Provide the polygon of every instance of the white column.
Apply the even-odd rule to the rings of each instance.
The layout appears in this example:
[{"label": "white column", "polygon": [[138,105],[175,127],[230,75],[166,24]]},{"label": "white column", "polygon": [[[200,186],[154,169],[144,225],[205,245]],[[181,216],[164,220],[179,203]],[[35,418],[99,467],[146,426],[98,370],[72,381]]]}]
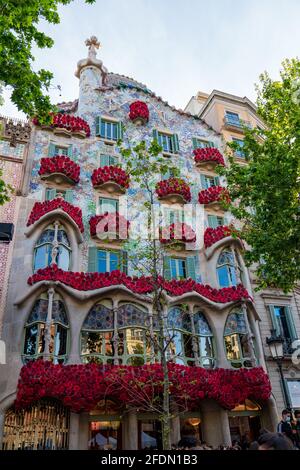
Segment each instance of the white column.
[{"label": "white column", "polygon": [[46,361],[50,358],[50,350],[49,350],[51,338],[51,329],[52,317],[53,299],[55,291],[52,287],[48,291],[48,307],[47,316],[46,320],[44,338],[45,336],[45,341],[44,352],[43,356]]}]

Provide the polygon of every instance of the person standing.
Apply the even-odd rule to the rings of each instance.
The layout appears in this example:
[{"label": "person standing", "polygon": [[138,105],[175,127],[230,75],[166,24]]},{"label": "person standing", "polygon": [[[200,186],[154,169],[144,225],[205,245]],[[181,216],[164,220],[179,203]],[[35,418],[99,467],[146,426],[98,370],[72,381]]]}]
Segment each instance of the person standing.
[{"label": "person standing", "polygon": [[294,436],[292,427],[291,423],[292,419],[292,415],[290,411],[286,409],[285,408],[282,412],[282,418],[280,422],[278,423],[277,428],[277,433],[281,433],[287,437],[294,443]]}]

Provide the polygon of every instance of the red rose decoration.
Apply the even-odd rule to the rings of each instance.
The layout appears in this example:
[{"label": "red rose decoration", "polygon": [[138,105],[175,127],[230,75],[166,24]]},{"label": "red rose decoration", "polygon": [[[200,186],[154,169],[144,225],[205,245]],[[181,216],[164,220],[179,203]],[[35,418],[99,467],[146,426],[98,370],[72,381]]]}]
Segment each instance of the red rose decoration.
[{"label": "red rose decoration", "polygon": [[[63,128],[68,130],[71,132],[81,132],[85,133],[85,136],[88,137],[90,136],[90,128],[87,122],[81,118],[77,116],[73,116],[69,114],[57,113],[51,113],[52,120],[51,127],[54,128]],[[34,125],[39,125],[38,118],[34,117],[32,121]]]},{"label": "red rose decoration", "polygon": [[33,207],[28,220],[27,225],[28,227],[34,223],[47,213],[48,213],[57,209],[61,209],[65,212],[72,218],[79,228],[81,232],[84,232],[84,228],[82,220],[82,213],[81,209],[72,205],[61,198],[57,198],[52,200],[43,202],[36,202]]},{"label": "red rose decoration", "polygon": [[119,239],[119,238],[124,239],[128,238],[128,231],[130,226],[130,222],[128,221],[122,216],[118,212],[114,213],[109,213],[107,212],[102,215],[98,215],[92,216],[89,222],[90,226],[90,232],[91,236],[95,236],[104,232],[108,232],[115,235],[114,238]]},{"label": "red rose decoration", "polygon": [[198,148],[193,151],[194,155],[194,159],[196,163],[203,162],[214,162],[221,165],[225,166],[225,162],[223,157],[219,150],[216,148]]},{"label": "red rose decoration", "polygon": [[156,192],[159,198],[163,198],[164,197],[173,194],[177,194],[181,195],[186,202],[191,202],[191,197],[190,188],[184,180],[180,178],[170,178],[170,179],[159,181],[156,187]]},{"label": "red rose decoration", "polygon": [[129,118],[130,120],[134,121],[140,118],[142,120],[146,123],[149,119],[149,111],[148,107],[146,103],[141,101],[138,101],[131,103],[130,107]]},{"label": "red rose decoration", "polygon": [[225,202],[229,202],[230,200],[229,195],[227,189],[221,186],[212,186],[207,189],[203,190],[199,192],[198,200],[200,204],[207,204],[218,201],[224,200]]},{"label": "red rose decoration", "polygon": [[196,235],[193,229],[188,225],[184,223],[174,223],[167,227],[160,229],[160,243],[167,244],[173,241],[177,241],[185,243],[192,243],[196,241]]},{"label": "red rose decoration", "polygon": [[117,166],[105,166],[94,170],[91,178],[93,186],[100,186],[105,183],[110,182],[114,182],[123,188],[127,189],[129,186],[130,178],[128,174],[123,170]]},{"label": "red rose decoration", "polygon": [[205,230],[204,237],[204,242],[205,248],[207,248],[211,246],[218,241],[224,238],[229,236],[233,233],[238,233],[238,232],[233,226],[227,227],[229,226],[220,226],[216,228],[208,228]]},{"label": "red rose decoration", "polygon": [[[103,366],[95,364],[58,365],[48,361],[39,360],[31,361],[22,367],[19,378],[15,403],[16,409],[24,408],[44,397],[57,399],[74,412],[88,412],[94,408],[98,402],[108,396],[114,401],[147,410],[147,404],[161,396],[163,389],[163,372],[161,364],[149,364],[141,366]],[[171,395],[175,403],[183,402],[187,404],[189,410],[199,409],[200,402],[205,398],[213,399],[224,408],[229,410],[242,403],[247,399],[252,400],[265,401],[271,396],[271,386],[269,378],[261,366],[248,369],[206,369],[199,367],[192,367],[169,363],[168,368]]]},{"label": "red rose decoration", "polygon": [[80,167],[73,161],[69,157],[61,155],[57,155],[51,158],[42,158],[39,171],[40,176],[50,175],[55,173],[59,173],[64,174],[67,178],[71,179],[75,183],[79,182],[80,171]]}]

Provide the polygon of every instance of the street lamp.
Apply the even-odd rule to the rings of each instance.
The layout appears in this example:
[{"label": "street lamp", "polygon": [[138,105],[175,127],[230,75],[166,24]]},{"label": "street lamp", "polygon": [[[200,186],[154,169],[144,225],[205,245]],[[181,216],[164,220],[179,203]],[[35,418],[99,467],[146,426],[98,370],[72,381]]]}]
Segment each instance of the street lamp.
[{"label": "street lamp", "polygon": [[271,336],[268,338],[266,338],[266,342],[270,349],[272,359],[275,361],[278,367],[282,386],[286,408],[290,410],[292,407],[290,401],[290,399],[282,369],[282,364],[284,357],[284,353],[283,349],[284,343],[284,339],[281,335],[277,335],[275,329],[271,329]]}]

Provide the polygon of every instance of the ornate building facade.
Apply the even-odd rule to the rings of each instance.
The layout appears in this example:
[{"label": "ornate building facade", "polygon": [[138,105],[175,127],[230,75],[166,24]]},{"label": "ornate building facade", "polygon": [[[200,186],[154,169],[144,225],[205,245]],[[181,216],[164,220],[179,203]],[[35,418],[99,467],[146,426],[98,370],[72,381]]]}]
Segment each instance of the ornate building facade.
[{"label": "ornate building facade", "polygon": [[135,374],[159,374],[159,359],[150,340],[156,335],[158,320],[151,298],[151,279],[135,277],[134,265],[120,240],[101,241],[95,235],[95,226],[106,213],[119,217],[125,194],[127,198],[127,219],[132,222],[141,210],[144,194],[122,167],[119,138],[125,146],[144,140],[148,145],[155,137],[163,148],[162,157],[180,169],[180,183],[171,175],[163,180],[156,202],[163,214],[167,213],[169,224],[184,222],[184,206],[190,202],[201,209],[204,223],[196,235],[203,242],[188,249],[184,243],[180,251],[166,244],[162,284],[165,291],[164,324],[166,335],[171,338],[168,349],[170,372],[174,377],[171,396],[178,409],[172,413],[171,440],[175,445],[183,436],[192,434],[212,445],[226,444],[247,434],[254,438],[260,427],[274,428],[277,421],[275,402],[270,393],[263,348],[259,330],[259,317],[254,303],[249,274],[244,264],[242,242],[227,231],[232,216],[224,211],[219,199],[225,185],[214,172],[215,163],[226,163],[222,156],[224,144],[222,136],[202,120],[169,105],[142,84],[126,77],[108,72],[96,55],[99,42],[93,37],[85,43],[89,48],[88,57],[78,62],[75,75],[79,78],[79,99],[71,103],[63,103],[49,128],[39,125],[38,118],[33,122],[20,202],[4,318],[2,338],[7,346],[7,364],[1,366],[0,391],[0,432],[3,448],[95,449],[108,448],[138,449],[161,446],[159,417],[121,385],[118,395],[119,375],[113,375],[119,365],[134,366]]}]

